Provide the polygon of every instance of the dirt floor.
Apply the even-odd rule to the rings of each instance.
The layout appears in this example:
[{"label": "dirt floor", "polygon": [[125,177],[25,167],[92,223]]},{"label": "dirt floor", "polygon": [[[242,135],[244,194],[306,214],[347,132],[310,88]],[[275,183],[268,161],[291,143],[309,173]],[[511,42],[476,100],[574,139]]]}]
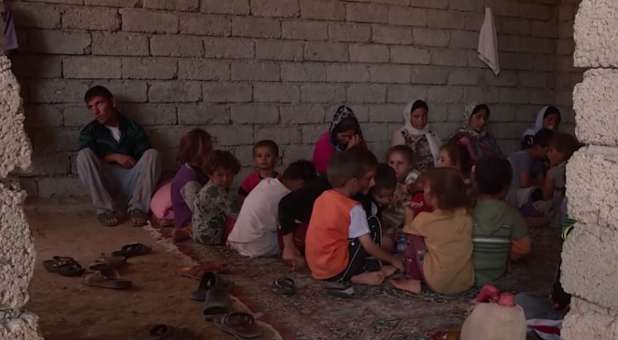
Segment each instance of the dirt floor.
[{"label": "dirt floor", "polygon": [[[197,281],[179,276],[176,272],[180,267],[193,265],[191,260],[160,243],[156,243],[148,231],[125,224],[114,228],[107,228],[99,226],[89,208],[71,203],[61,206],[55,203],[38,202],[27,207],[26,212],[32,229],[37,255],[37,262],[31,289],[31,301],[27,308],[40,316],[40,326],[46,340],[66,340],[97,339],[104,340],[129,339],[143,334],[150,324],[161,323],[188,328],[206,339],[232,339],[201,316],[201,304],[190,299],[191,292],[196,288]],[[88,287],[81,284],[81,278],[70,278],[47,272],[41,262],[56,255],[73,257],[84,266],[96,259],[102,252],[109,253],[125,244],[134,242],[141,242],[154,248],[154,253],[146,256],[130,258],[128,267],[120,274],[126,279],[132,281],[135,287],[127,291],[120,291]],[[278,338],[268,329],[266,339]]]}]

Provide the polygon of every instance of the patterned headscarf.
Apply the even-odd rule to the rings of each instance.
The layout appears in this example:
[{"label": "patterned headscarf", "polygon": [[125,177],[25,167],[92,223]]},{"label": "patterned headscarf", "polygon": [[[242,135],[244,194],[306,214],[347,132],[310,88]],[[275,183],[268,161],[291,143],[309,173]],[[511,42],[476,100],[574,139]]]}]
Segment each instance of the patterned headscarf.
[{"label": "patterned headscarf", "polygon": [[348,118],[352,118],[356,119],[355,115],[352,109],[347,106],[343,105],[342,105],[340,106],[339,106],[334,115],[329,127],[329,133],[332,135],[335,129],[344,119]]}]

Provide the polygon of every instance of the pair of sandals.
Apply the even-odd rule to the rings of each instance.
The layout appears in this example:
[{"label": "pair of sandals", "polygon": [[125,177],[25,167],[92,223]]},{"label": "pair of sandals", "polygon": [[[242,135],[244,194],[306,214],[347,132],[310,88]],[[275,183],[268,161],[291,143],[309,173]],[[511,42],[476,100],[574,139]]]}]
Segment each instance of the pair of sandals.
[{"label": "pair of sandals", "polygon": [[91,272],[86,275],[83,280],[83,284],[88,286],[112,289],[118,289],[122,290],[132,288],[132,281],[121,279],[118,270],[127,264],[126,260],[131,257],[145,255],[151,252],[151,248],[141,243],[126,244],[119,250],[112,252],[111,256],[103,256],[96,260],[89,268]]},{"label": "pair of sandals", "polygon": [[76,260],[71,257],[59,256],[54,256],[52,259],[43,261],[43,264],[47,271],[53,273],[59,274],[63,276],[72,277],[80,276],[86,271]]},{"label": "pair of sandals", "polygon": [[197,290],[192,293],[192,299],[204,303],[202,311],[204,316],[207,320],[214,320],[215,324],[223,331],[233,336],[238,339],[254,339],[260,337],[263,333],[262,329],[258,326],[253,315],[243,312],[229,312],[231,305],[231,300],[229,294],[231,288],[231,284],[222,279],[215,272],[207,272],[203,274]]}]

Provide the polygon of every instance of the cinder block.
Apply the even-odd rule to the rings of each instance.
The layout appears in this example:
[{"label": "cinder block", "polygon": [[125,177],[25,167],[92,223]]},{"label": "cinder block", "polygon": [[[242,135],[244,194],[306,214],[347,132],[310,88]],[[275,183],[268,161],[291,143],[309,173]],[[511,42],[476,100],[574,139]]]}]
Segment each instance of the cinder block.
[{"label": "cinder block", "polygon": [[12,2],[10,7],[15,19],[15,25],[18,27],[47,28],[58,28],[60,25],[61,12],[59,8],[54,6],[50,6],[45,4],[38,4],[19,2]]},{"label": "cinder block", "polygon": [[370,82],[386,83],[410,83],[410,67],[406,65],[370,65],[369,68]]},{"label": "cinder block", "polygon": [[464,29],[464,21],[465,17],[463,12],[440,10],[427,10],[427,21],[431,26],[433,28],[458,29]]},{"label": "cinder block", "polygon": [[448,85],[474,85],[478,84],[479,78],[479,73],[474,70],[467,70],[457,69],[452,71],[449,75],[448,80]]},{"label": "cinder block", "polygon": [[329,37],[330,41],[353,42],[368,42],[371,38],[371,26],[368,24],[346,23],[330,23],[328,27]]},{"label": "cinder block", "polygon": [[193,14],[181,14],[179,17],[179,29],[180,33],[214,36],[227,36],[231,34],[231,21],[228,17],[217,15]]},{"label": "cinder block", "polygon": [[445,47],[449,45],[449,32],[445,30],[438,30],[419,28],[414,28],[413,32],[415,45],[432,46],[441,47]]},{"label": "cinder block", "polygon": [[248,102],[252,100],[252,87],[249,83],[229,82],[209,82],[203,84],[203,95],[205,100],[209,102],[214,102],[218,103],[223,102]]},{"label": "cinder block", "polygon": [[[462,31],[450,31],[450,39],[449,46],[455,48],[472,49],[476,49],[478,45],[478,32]],[[416,38],[416,32],[415,34],[415,40]]]},{"label": "cinder block", "polygon": [[22,173],[25,175],[36,176],[53,176],[68,175],[69,171],[69,153],[65,152],[60,152],[34,151],[32,155],[32,166],[30,170]]},{"label": "cinder block", "polygon": [[430,84],[434,85],[445,84],[447,83],[449,73],[449,69],[445,67],[428,66],[420,65],[412,66],[411,79],[413,83],[420,84]]},{"label": "cinder block", "polygon": [[199,9],[199,0],[144,0],[144,8],[149,8],[170,10],[187,11],[193,11]]},{"label": "cinder block", "polygon": [[299,0],[300,2],[301,17],[305,19],[339,20],[345,19],[345,8],[342,2],[338,0]]},{"label": "cinder block", "polygon": [[[464,99],[463,99],[465,103],[484,103],[488,104],[493,103],[501,103],[500,96],[500,89],[491,87],[465,87],[464,90]],[[493,113],[492,115],[492,121],[493,119]]]},{"label": "cinder block", "polygon": [[431,49],[431,63],[435,65],[454,66],[466,66],[467,64],[468,55],[466,51],[449,49]]},{"label": "cinder block", "polygon": [[203,55],[202,39],[198,37],[194,36],[163,35],[162,35],[154,35],[150,41],[150,48],[152,56],[166,56],[195,57]]},{"label": "cinder block", "polygon": [[295,17],[299,15],[300,10],[298,0],[253,0],[251,3],[252,14],[256,16],[275,17]]},{"label": "cinder block", "polygon": [[585,339],[609,340],[618,338],[618,315],[615,310],[611,310],[606,308],[600,307],[577,297],[573,297],[571,301],[569,312],[566,316],[562,325],[561,333],[561,337],[568,340]]},{"label": "cinder block", "polygon": [[[84,0],[86,6],[87,5],[101,6],[116,7],[120,7],[131,8],[136,7],[139,2],[139,0]],[[76,3],[80,3],[83,1],[73,1]]]},{"label": "cinder block", "polygon": [[62,115],[63,105],[53,105],[43,104],[39,105],[35,104],[25,104],[24,107],[25,117],[25,121],[24,123],[27,128],[32,127],[58,127],[62,125],[63,120]]},{"label": "cinder block", "polygon": [[93,32],[93,45],[92,50],[94,55],[111,55],[134,56],[146,56],[149,54],[148,45],[148,38],[142,34],[120,32],[116,33],[102,32]]},{"label": "cinder block", "polygon": [[348,55],[347,46],[344,44],[320,42],[308,42],[305,47],[305,51],[304,55],[306,60],[325,61],[348,61]]},{"label": "cinder block", "polygon": [[76,102],[83,103],[83,96],[89,86],[88,82],[80,80],[50,79],[39,79],[35,82],[29,85],[29,90],[30,102],[35,103],[72,103]]},{"label": "cinder block", "polygon": [[279,122],[279,111],[277,105],[261,104],[240,104],[231,106],[231,118],[234,123],[243,124],[274,124]]},{"label": "cinder block", "polygon": [[389,7],[389,13],[388,20],[389,24],[399,25],[414,26],[423,27],[427,26],[427,22],[426,18],[427,14],[425,10],[417,8],[395,7]]},{"label": "cinder block", "polygon": [[384,5],[369,4],[363,3],[346,3],[346,21],[358,22],[381,23],[388,23],[388,7]]},{"label": "cinder block", "polygon": [[65,57],[63,60],[63,71],[65,78],[88,79],[117,79],[121,78],[121,59],[112,57],[99,57],[89,56],[87,57]]},{"label": "cinder block", "polygon": [[62,22],[63,28],[89,30],[118,30],[120,27],[120,18],[119,18],[117,9],[108,9],[97,7],[68,7],[62,16]]},{"label": "cinder block", "polygon": [[[390,103],[408,103],[415,100],[420,99],[427,99],[428,88],[425,86],[401,85],[389,85],[387,93],[387,101]],[[403,105],[401,109],[403,112]]]},{"label": "cinder block", "polygon": [[154,127],[156,128],[149,127],[151,128],[146,128],[146,132],[149,137],[151,143],[155,149],[160,150],[170,149],[174,148],[178,146],[178,142],[182,136],[188,129],[184,127]]},{"label": "cinder block", "polygon": [[363,65],[353,64],[331,64],[326,66],[327,81],[332,82],[365,82],[369,81],[369,72],[367,66]]},{"label": "cinder block", "polygon": [[355,44],[349,46],[350,60],[354,62],[384,63],[389,61],[389,50],[387,46],[381,45],[365,45]]},{"label": "cinder block", "polygon": [[[28,31],[28,50],[39,53],[79,55],[88,53],[90,49],[91,39],[88,33],[69,32],[45,30],[34,30],[32,31]],[[55,42],[52,44],[48,43],[51,41]]]},{"label": "cinder block", "polygon": [[289,164],[295,161],[300,160],[307,160],[311,159],[313,151],[313,145],[288,145],[283,147],[283,154],[282,158],[283,164]]},{"label": "cinder block", "polygon": [[391,139],[391,135],[390,137],[391,132],[385,124],[379,123],[378,124],[374,123],[369,123],[367,124],[363,124],[362,128],[363,130],[363,135],[364,139],[368,142],[384,142]]},{"label": "cinder block", "polygon": [[38,183],[39,191],[39,196],[44,198],[65,197],[72,197],[84,199],[88,197],[88,191],[77,177],[45,177],[39,179]]},{"label": "cinder block", "polygon": [[[369,109],[369,120],[372,122],[378,122],[382,123],[389,122],[401,122],[402,120],[403,105],[395,104],[387,104],[383,105],[371,105]],[[385,123],[381,125],[386,127]]]},{"label": "cinder block", "polygon": [[153,33],[174,33],[178,32],[178,16],[174,14],[165,12],[140,9],[121,9],[120,13],[122,17],[122,27],[124,31],[146,32]]},{"label": "cinder block", "polygon": [[[78,148],[79,128],[61,127],[63,128],[57,128],[41,131],[31,136],[33,149],[39,152],[44,152],[51,153],[64,151],[69,152],[77,151]],[[85,124],[86,123],[92,120],[92,116],[86,118]]]},{"label": "cinder block", "polygon": [[[518,74],[519,78],[519,82],[522,86],[527,87],[531,87],[546,88],[551,82],[547,80],[551,79],[549,74],[545,73],[531,72],[521,72]],[[569,95],[572,96],[572,91],[569,91]]]},{"label": "cinder block", "polygon": [[280,71],[279,64],[267,62],[255,62],[249,63],[241,62],[234,62],[231,66],[231,80],[250,80],[273,81],[278,81],[280,78]]},{"label": "cinder block", "polygon": [[484,7],[484,1],[482,0],[450,0],[450,2],[449,9],[453,10],[468,11],[482,12]]},{"label": "cinder block", "polygon": [[202,95],[201,85],[200,82],[194,81],[156,81],[151,83],[148,92],[148,97],[151,102],[195,102],[201,99]]},{"label": "cinder block", "polygon": [[324,123],[325,112],[324,109],[321,105],[301,104],[296,104],[292,105],[283,105],[279,107],[281,122],[285,125],[309,124]]},{"label": "cinder block", "polygon": [[428,90],[428,100],[432,102],[443,103],[457,103],[461,101],[463,97],[463,89],[460,87],[455,87],[451,86],[447,87],[437,86],[431,86]]},{"label": "cinder block", "polygon": [[497,22],[496,23],[496,27],[499,34],[506,34],[525,35],[529,35],[531,31],[531,24],[529,20],[521,18],[510,18],[506,17]]},{"label": "cinder block", "polygon": [[179,125],[197,125],[220,124],[229,124],[231,121],[229,107],[225,105],[192,104],[181,104],[177,108],[178,121]]},{"label": "cinder block", "polygon": [[292,41],[268,40],[256,40],[256,59],[278,60],[303,61],[304,42]]},{"label": "cinder block", "polygon": [[227,14],[245,15],[250,13],[249,0],[228,0],[224,1],[216,0],[201,0],[201,10],[208,13]]},{"label": "cinder block", "polygon": [[323,124],[321,125],[306,125],[302,126],[302,143],[307,144],[314,145],[320,136],[328,131],[328,124]]},{"label": "cinder block", "polygon": [[122,58],[122,77],[128,79],[173,79],[177,73],[177,61],[173,58]]},{"label": "cinder block", "polygon": [[373,25],[373,30],[372,41],[380,43],[388,44],[392,44],[407,45],[412,43],[412,32],[411,28],[407,27],[401,27],[381,25]]},{"label": "cinder block", "polygon": [[147,104],[141,103],[139,104],[131,103],[123,104],[118,106],[119,110],[125,114],[129,118],[134,120],[143,126],[170,125],[177,125],[177,115],[176,106],[173,104]]},{"label": "cinder block", "polygon": [[232,35],[235,36],[261,38],[279,38],[281,35],[281,25],[279,21],[275,19],[251,17],[234,17],[232,20]]},{"label": "cinder block", "polygon": [[488,69],[484,71],[483,78],[484,82],[491,86],[504,87],[512,87],[516,86],[519,82],[519,77],[517,72],[509,71],[502,71],[498,77],[490,70]]},{"label": "cinder block", "polygon": [[618,231],[614,228],[608,228],[578,223],[563,245],[562,262],[561,268],[562,272],[561,283],[566,291],[576,296],[584,298],[588,301],[603,307],[614,309],[618,308],[618,293],[613,287],[618,278],[618,274],[615,269],[617,264],[616,251],[616,245],[618,241]]},{"label": "cinder block", "polygon": [[285,63],[281,65],[281,77],[283,81],[315,81],[317,82],[326,80],[326,68],[324,64],[306,63]]},{"label": "cinder block", "polygon": [[324,22],[312,21],[287,21],[282,23],[282,37],[286,39],[307,40],[328,40],[328,24]]},{"label": "cinder block", "polygon": [[615,104],[618,99],[618,93],[616,93],[616,86],[618,86],[618,71],[614,70],[589,70],[584,73],[583,82],[575,86],[574,95],[574,108],[576,113],[576,133],[582,142],[592,144],[618,146],[618,106]]},{"label": "cinder block", "polygon": [[384,103],[386,99],[386,86],[379,84],[354,84],[349,86],[347,90],[347,98],[348,102],[359,103]]},{"label": "cinder block", "polygon": [[229,80],[230,76],[230,66],[228,62],[207,60],[208,59],[180,59],[178,62],[178,79],[207,80]]},{"label": "cinder block", "polygon": [[429,50],[420,48],[412,47],[392,46],[390,49],[391,61],[396,63],[411,64],[429,64],[431,57]]},{"label": "cinder block", "polygon": [[342,85],[320,84],[307,84],[301,86],[301,101],[307,103],[340,103],[345,102],[346,98],[345,87]]},{"label": "cinder block", "polygon": [[298,87],[294,85],[287,84],[273,83],[255,83],[254,86],[254,102],[276,102],[287,103],[298,102],[300,97],[300,91]]},{"label": "cinder block", "polygon": [[226,146],[237,145],[251,145],[254,143],[253,132],[253,125],[235,125],[232,129],[231,126],[219,125],[208,127],[208,132],[215,137],[215,139],[218,145]]},{"label": "cinder block", "polygon": [[17,77],[44,78],[61,78],[61,72],[62,58],[59,56],[31,55],[20,55],[20,57],[13,60],[13,71]]},{"label": "cinder block", "polygon": [[[145,81],[131,80],[109,80],[105,81],[101,80],[92,83],[89,85],[101,85],[107,87],[111,91],[118,102],[147,102],[147,84]],[[83,94],[82,96],[82,103],[83,101]]]},{"label": "cinder block", "polygon": [[444,9],[448,7],[449,1],[450,0],[410,0],[410,4],[412,7],[429,8],[437,8]]},{"label": "cinder block", "polygon": [[204,38],[204,46],[205,56],[209,58],[243,59],[254,58],[254,43],[252,40],[223,38]]},{"label": "cinder block", "polygon": [[257,126],[255,129],[255,141],[263,140],[267,139],[275,141],[279,146],[283,145],[296,144],[301,141],[300,127],[261,127]]}]

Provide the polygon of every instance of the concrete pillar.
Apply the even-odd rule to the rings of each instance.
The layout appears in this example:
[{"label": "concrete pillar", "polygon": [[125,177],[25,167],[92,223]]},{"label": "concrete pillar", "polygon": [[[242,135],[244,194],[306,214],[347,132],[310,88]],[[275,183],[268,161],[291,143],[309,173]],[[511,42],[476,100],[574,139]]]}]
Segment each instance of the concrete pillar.
[{"label": "concrete pillar", "polygon": [[37,328],[37,316],[23,310],[29,298],[28,291],[33,272],[35,260],[35,253],[30,231],[22,207],[26,194],[19,186],[17,181],[7,178],[10,173],[16,170],[28,170],[31,163],[31,148],[29,140],[24,130],[23,122],[25,117],[20,92],[20,86],[12,73],[10,60],[5,56],[0,54],[0,339],[31,340],[42,339]]},{"label": "concrete pillar", "polygon": [[575,230],[566,242],[563,249],[562,282],[566,290],[573,295],[571,310],[566,318],[562,334],[564,339],[618,339],[618,291],[615,286],[618,281],[618,91],[618,45],[614,42],[618,28],[618,2],[614,0],[582,0],[576,17],[574,38],[576,45],[574,57],[575,66],[588,68],[581,83],[576,86],[574,92],[574,109],[576,113],[576,134],[581,141],[589,145],[576,153],[567,166],[567,194],[569,201],[569,214],[578,221]]}]

